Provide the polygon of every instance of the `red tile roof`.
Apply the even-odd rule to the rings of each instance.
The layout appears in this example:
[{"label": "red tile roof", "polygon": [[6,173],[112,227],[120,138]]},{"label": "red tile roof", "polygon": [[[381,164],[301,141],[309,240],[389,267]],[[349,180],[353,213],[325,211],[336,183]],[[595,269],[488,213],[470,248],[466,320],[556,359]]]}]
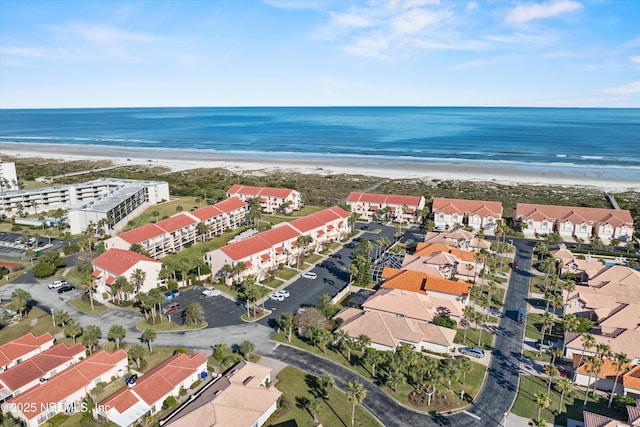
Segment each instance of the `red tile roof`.
[{"label": "red tile roof", "polygon": [[4,366],[9,364],[14,360],[18,359],[31,352],[37,348],[48,342],[53,343],[54,337],[48,332],[36,337],[33,333],[28,333],[22,336],[0,346],[0,366]]},{"label": "red tile roof", "polygon": [[243,240],[223,246],[220,250],[233,260],[237,261],[257,253],[265,251],[269,249],[276,244],[284,242],[297,237],[298,233],[289,224],[285,223],[270,230],[265,231]]},{"label": "red tile roof", "polygon": [[342,218],[344,219],[349,218],[350,214],[338,206],[325,209],[295,220],[289,223],[290,225],[294,227],[302,233],[305,233],[324,226],[330,222]]},{"label": "red tile roof", "polygon": [[503,212],[502,202],[459,199],[439,198],[434,198],[433,203],[433,214],[443,211],[446,213],[455,213],[462,214],[467,213],[472,214],[476,213],[480,216],[486,216],[490,213],[495,216],[501,216]]},{"label": "red tile roof", "polygon": [[270,197],[274,197],[283,199],[288,197],[294,190],[285,188],[262,187],[250,186],[235,184],[226,192],[231,195],[238,194],[244,194],[242,195],[257,197],[255,196]]},{"label": "red tile roof", "polygon": [[159,261],[133,251],[111,248],[96,258],[92,262],[93,266],[120,276],[140,262],[145,261],[161,264]]},{"label": "red tile roof", "polygon": [[206,206],[202,208],[190,212],[190,214],[196,217],[201,221],[204,221],[215,217],[220,215],[227,214],[241,208],[248,206],[248,205],[237,197],[231,197],[227,199],[217,203],[213,205]]},{"label": "red tile roof", "polygon": [[53,377],[47,382],[37,386],[11,399],[18,407],[25,408],[21,411],[27,418],[31,419],[42,413],[49,403],[58,403],[75,392],[83,389],[89,385],[94,383],[96,379],[113,368],[119,363],[127,360],[127,354],[122,349],[110,354],[103,350],[99,350],[94,354],[75,364]]},{"label": "red tile roof", "polygon": [[188,215],[186,213],[182,212],[171,217],[160,221],[155,224],[162,229],[169,233],[188,227],[188,226],[196,224],[196,221]]},{"label": "red tile roof", "polygon": [[387,204],[415,206],[420,205],[422,197],[418,196],[391,195],[371,193],[351,192],[347,198],[347,202],[354,203],[366,203]]},{"label": "red tile roof", "polygon": [[454,281],[430,275],[426,273],[415,271],[394,269],[394,268],[385,267],[382,272],[382,276],[385,280],[382,285],[383,288],[405,290],[420,293],[427,293],[430,291],[458,295],[469,295],[472,284],[459,279]]},{"label": "red tile roof", "polygon": [[414,253],[414,256],[420,256],[424,257],[432,255],[439,252],[444,253],[448,253],[453,255],[457,258],[461,260],[471,262],[475,262],[475,251],[465,251],[445,244],[439,243],[418,243],[418,244]]},{"label": "red tile roof", "polygon": [[163,362],[142,376],[138,378],[135,385],[131,387],[124,387],[100,403],[101,406],[115,408],[118,412],[122,413],[132,406],[141,399],[149,405],[152,405],[170,392],[186,379],[194,374],[207,360],[205,356],[201,353],[196,353],[190,357],[182,353],[178,353]]},{"label": "red tile roof", "polygon": [[155,224],[148,224],[143,226],[118,234],[118,238],[119,237],[128,243],[133,244],[138,244],[165,234],[165,231],[159,227]]},{"label": "red tile roof", "polygon": [[633,220],[629,210],[622,210],[599,208],[592,208],[550,205],[517,203],[515,209],[514,219],[519,219],[526,220],[531,219],[535,220],[546,219],[550,220],[570,218],[580,217],[579,222],[596,222],[609,224],[615,227],[625,224],[631,227],[633,226]]},{"label": "red tile roof", "polygon": [[70,345],[63,343],[54,346],[23,362],[8,369],[0,374],[0,381],[5,384],[8,388],[14,391],[39,378],[48,376],[49,372],[65,364],[75,357],[84,356],[86,349],[81,343]]}]

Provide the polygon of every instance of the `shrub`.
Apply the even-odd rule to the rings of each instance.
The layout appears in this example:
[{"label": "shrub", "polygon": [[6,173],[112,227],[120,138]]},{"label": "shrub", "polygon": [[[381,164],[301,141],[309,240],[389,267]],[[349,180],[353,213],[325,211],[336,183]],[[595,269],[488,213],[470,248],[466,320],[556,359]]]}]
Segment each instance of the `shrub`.
[{"label": "shrub", "polygon": [[435,325],[451,329],[456,329],[456,322],[449,317],[449,316],[444,314],[440,314],[434,318],[433,322]]},{"label": "shrub", "polygon": [[617,409],[621,411],[625,411],[627,405],[635,405],[635,399],[629,396],[617,395],[616,395],[613,400],[613,401],[612,405]]},{"label": "shrub", "polygon": [[49,263],[44,263],[38,262],[40,263],[35,264],[32,270],[33,275],[37,278],[42,278],[52,276],[57,270],[55,266]]},{"label": "shrub", "polygon": [[167,283],[167,286],[168,290],[174,290],[178,289],[178,285],[177,281],[173,280],[169,280]]},{"label": "shrub", "polygon": [[69,255],[74,254],[79,252],[79,248],[77,244],[72,244],[63,247],[63,251],[65,255]]},{"label": "shrub", "polygon": [[201,384],[201,380],[196,380],[190,387],[191,390],[195,389]]},{"label": "shrub", "polygon": [[170,396],[166,398],[163,403],[162,408],[164,410],[171,408],[177,405],[177,402],[175,397],[174,396]]},{"label": "shrub", "polygon": [[11,231],[14,232],[18,232],[22,230],[22,227],[19,225],[14,225],[11,227]]},{"label": "shrub", "polygon": [[182,348],[178,348],[174,351],[173,355],[174,353],[174,355],[179,353],[186,354],[187,354],[187,353],[186,349]]}]

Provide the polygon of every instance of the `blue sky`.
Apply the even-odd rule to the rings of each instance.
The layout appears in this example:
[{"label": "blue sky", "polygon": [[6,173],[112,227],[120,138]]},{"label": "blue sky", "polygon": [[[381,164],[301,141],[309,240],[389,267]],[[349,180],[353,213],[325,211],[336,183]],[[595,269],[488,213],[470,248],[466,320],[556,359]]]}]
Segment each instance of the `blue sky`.
[{"label": "blue sky", "polygon": [[327,0],[166,0],[126,1],[0,0],[0,108],[171,106],[339,106],[346,105],[640,107],[640,0],[538,0],[534,1],[464,0],[377,0],[373,1]]}]

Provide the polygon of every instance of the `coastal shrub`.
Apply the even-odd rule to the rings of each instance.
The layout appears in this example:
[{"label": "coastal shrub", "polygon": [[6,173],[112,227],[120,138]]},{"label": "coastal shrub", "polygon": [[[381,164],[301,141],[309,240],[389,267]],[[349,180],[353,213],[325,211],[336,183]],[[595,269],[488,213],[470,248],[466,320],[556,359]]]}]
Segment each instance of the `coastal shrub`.
[{"label": "coastal shrub", "polygon": [[14,225],[11,227],[11,231],[14,232],[18,232],[22,230],[22,227],[19,225]]},{"label": "coastal shrub", "polygon": [[33,275],[37,278],[43,278],[51,276],[57,271],[57,268],[53,265],[49,263],[44,262],[40,262],[35,264],[32,270]]},{"label": "coastal shrub", "polygon": [[201,380],[196,380],[190,387],[191,390],[195,389],[201,384]]},{"label": "coastal shrub", "polygon": [[440,314],[434,318],[433,322],[435,325],[451,329],[456,329],[456,322],[449,317],[448,315],[444,314]]},{"label": "coastal shrub", "polygon": [[74,254],[79,252],[79,248],[77,244],[72,244],[63,247],[63,252],[65,255],[69,255]]},{"label": "coastal shrub", "polygon": [[164,410],[171,408],[177,405],[177,402],[175,397],[173,396],[168,396],[163,403],[162,408]]}]

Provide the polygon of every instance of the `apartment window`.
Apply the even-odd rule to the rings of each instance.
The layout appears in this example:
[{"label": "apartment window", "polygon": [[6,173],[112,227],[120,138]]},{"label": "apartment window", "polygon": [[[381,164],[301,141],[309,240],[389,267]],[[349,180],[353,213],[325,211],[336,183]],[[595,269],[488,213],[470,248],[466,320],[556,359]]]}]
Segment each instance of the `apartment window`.
[{"label": "apartment window", "polygon": [[547,221],[543,221],[542,224],[543,228],[548,228],[548,223]]},{"label": "apartment window", "polygon": [[528,221],[528,226],[531,227],[533,227],[533,221],[531,220]]},{"label": "apartment window", "polygon": [[57,372],[56,368],[55,370],[54,368],[51,372],[50,370],[50,376],[54,376]]},{"label": "apartment window", "polygon": [[442,221],[444,219],[444,215],[445,214],[441,213],[440,212],[439,217]]},{"label": "apartment window", "polygon": [[95,385],[97,385],[101,383],[100,377],[99,379],[98,377],[95,381]]}]

